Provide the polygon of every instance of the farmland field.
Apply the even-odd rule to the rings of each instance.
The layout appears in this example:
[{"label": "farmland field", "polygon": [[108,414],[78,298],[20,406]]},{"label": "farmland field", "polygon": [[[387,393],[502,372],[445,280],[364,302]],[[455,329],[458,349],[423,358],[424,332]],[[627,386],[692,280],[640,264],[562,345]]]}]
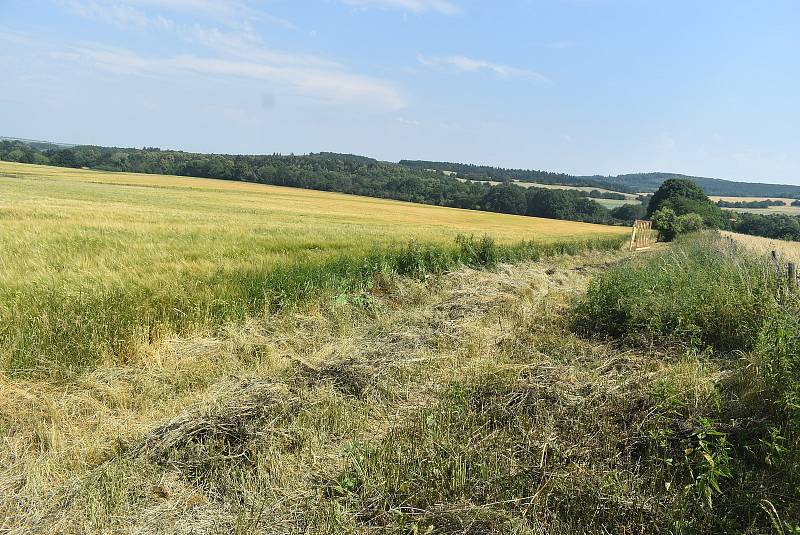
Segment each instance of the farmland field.
[{"label": "farmland field", "polygon": [[[246,317],[263,309],[267,295],[316,291],[310,281],[297,279],[295,272],[305,270],[304,278],[320,275],[312,268],[335,258],[364,256],[378,249],[396,247],[412,240],[451,248],[457,234],[492,235],[501,245],[527,240],[541,244],[625,235],[629,229],[444,208],[322,192],[207,179],[102,172],[4,163],[0,164],[0,267],[0,318],[7,326],[1,333],[0,368],[27,371],[49,369],[56,360],[58,370],[75,361],[87,364],[108,353],[126,354],[130,337],[150,339],[174,328],[188,329]],[[340,263],[330,269],[353,269]]]},{"label": "farmland field", "polygon": [[729,208],[739,212],[761,214],[766,215],[775,214],[800,215],[800,206],[790,206],[797,199],[778,197],[741,197],[719,196],[710,196],[710,199],[715,202],[720,200],[734,202],[741,202],[762,201],[771,200],[784,202],[784,206],[772,206],[765,208]]},{"label": "farmland field", "polygon": [[[513,183],[518,186],[525,188],[562,189],[562,190],[595,191],[599,191],[603,193],[619,193],[626,196],[625,200],[617,199],[609,199],[595,198],[591,199],[610,210],[628,204],[632,204],[637,205],[642,203],[637,199],[637,195],[626,193],[617,192],[601,188],[578,186],[551,185],[524,181],[514,180]],[[494,186],[500,184],[500,182],[494,181],[474,181],[481,182]],[[456,178],[463,183],[468,179]]]},{"label": "farmland field", "polygon": [[775,251],[781,261],[800,263],[800,243],[796,242],[755,236],[732,232],[722,231],[722,235],[733,239],[750,250],[765,258],[770,257],[772,251]]}]

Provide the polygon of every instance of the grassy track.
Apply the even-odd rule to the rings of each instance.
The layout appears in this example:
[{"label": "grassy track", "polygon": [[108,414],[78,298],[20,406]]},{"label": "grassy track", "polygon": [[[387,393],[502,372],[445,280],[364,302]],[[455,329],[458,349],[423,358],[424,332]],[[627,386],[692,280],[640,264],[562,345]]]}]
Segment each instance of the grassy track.
[{"label": "grassy track", "polygon": [[[629,231],[624,228],[443,208],[306,190],[207,179],[100,172],[0,162],[0,368],[18,371],[83,369],[107,355],[130,356],[133,340],[150,340],[172,330],[185,331],[263,313],[267,304],[323,288],[334,291],[355,272],[363,279],[369,274],[352,259],[376,258],[376,251],[395,250],[412,239],[442,247],[445,254],[458,234],[492,235],[500,245],[527,240],[540,244],[622,236]],[[377,254],[382,266],[396,267],[399,256]],[[431,260],[431,250],[422,260],[446,267],[446,261]]]}]

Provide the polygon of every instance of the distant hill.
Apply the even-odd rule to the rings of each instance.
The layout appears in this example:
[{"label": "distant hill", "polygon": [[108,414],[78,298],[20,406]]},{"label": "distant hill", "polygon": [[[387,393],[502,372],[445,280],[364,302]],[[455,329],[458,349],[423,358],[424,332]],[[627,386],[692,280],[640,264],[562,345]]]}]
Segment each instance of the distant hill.
[{"label": "distant hill", "polygon": [[[544,184],[565,185],[603,188],[608,189],[604,177],[596,176],[579,177],[567,174],[536,170],[512,169],[488,166],[447,162],[441,162],[418,160],[401,160],[399,164],[412,169],[454,172],[459,178],[477,181],[495,181],[502,182],[516,180],[524,182],[535,182]],[[617,189],[621,191],[635,193],[636,191],[625,189]]]},{"label": "distant hill", "polygon": [[0,136],[0,141],[18,142],[42,151],[53,149],[69,148],[77,146],[73,144],[59,143],[53,142],[10,137]]},{"label": "distant hill", "polygon": [[777,197],[800,198],[800,186],[759,183],[736,182],[728,180],[659,172],[626,174],[614,176],[593,175],[589,176],[580,176],[534,170],[513,169],[446,162],[411,160],[401,160],[399,164],[413,168],[456,172],[459,178],[474,180],[485,180],[504,181],[515,180],[548,184],[596,187],[628,193],[654,193],[667,178],[685,178],[695,181],[708,195],[754,197]]},{"label": "distant hill", "polygon": [[579,179],[592,179],[604,181],[610,186],[606,189],[614,189],[620,187],[637,190],[639,192],[654,192],[666,180],[670,178],[680,178],[689,179],[697,183],[707,195],[753,197],[783,197],[800,198],[800,186],[763,183],[752,183],[671,173],[639,173],[605,177],[575,177]]}]

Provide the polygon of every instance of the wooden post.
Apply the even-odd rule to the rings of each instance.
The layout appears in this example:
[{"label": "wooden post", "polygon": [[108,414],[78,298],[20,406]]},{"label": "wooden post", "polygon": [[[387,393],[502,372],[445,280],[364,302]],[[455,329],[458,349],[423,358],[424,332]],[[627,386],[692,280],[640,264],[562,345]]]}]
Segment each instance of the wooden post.
[{"label": "wooden post", "polygon": [[776,275],[779,279],[782,278],[782,266],[778,263],[776,251],[772,249],[771,254],[771,259],[773,264],[774,264],[776,271]]}]

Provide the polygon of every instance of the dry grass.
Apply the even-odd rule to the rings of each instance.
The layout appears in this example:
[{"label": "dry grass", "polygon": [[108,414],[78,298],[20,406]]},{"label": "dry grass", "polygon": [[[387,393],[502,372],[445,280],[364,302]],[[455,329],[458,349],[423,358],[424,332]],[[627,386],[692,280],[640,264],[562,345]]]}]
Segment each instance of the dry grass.
[{"label": "dry grass", "polygon": [[769,258],[772,251],[776,251],[782,261],[800,263],[800,243],[797,242],[753,236],[731,232],[723,231],[720,234],[725,237],[729,237],[750,250],[764,256],[764,258]]},{"label": "dry grass", "polygon": [[[163,340],[149,348],[138,360],[121,365],[104,365],[70,385],[40,381],[0,379],[0,428],[5,446],[0,453],[0,513],[6,528],[51,532],[154,532],[217,533],[254,527],[253,510],[269,510],[256,521],[261,532],[336,533],[347,531],[363,532],[353,512],[327,510],[333,504],[320,502],[321,482],[334,478],[347,465],[349,445],[357,441],[375,441],[435,401],[448,384],[472,378],[537,370],[539,375],[555,365],[559,377],[585,373],[583,359],[627,373],[624,382],[636,381],[641,368],[653,368],[632,355],[592,357],[598,350],[551,328],[566,298],[581,291],[591,273],[613,259],[613,255],[597,253],[574,261],[563,259],[502,269],[498,274],[468,270],[452,274],[440,282],[399,281],[390,293],[281,315],[213,336]],[[577,383],[568,396],[583,396]]]},{"label": "dry grass", "polygon": [[[591,279],[628,259],[633,253],[589,253],[501,267],[496,272],[465,270],[423,280],[392,278],[372,293],[352,294],[203,335],[156,340],[129,362],[108,362],[71,384],[4,378],[0,379],[0,527],[21,532],[65,533],[463,534],[667,533],[725,525],[729,512],[748,504],[751,489],[780,481],[765,469],[762,481],[726,483],[709,510],[694,477],[703,464],[697,448],[720,443],[714,436],[701,439],[700,421],[718,408],[721,387],[737,375],[723,361],[659,346],[634,349],[576,336],[571,329],[573,300],[582,296]],[[766,515],[748,532],[765,533]],[[636,253],[641,260],[659,252]]]}]

